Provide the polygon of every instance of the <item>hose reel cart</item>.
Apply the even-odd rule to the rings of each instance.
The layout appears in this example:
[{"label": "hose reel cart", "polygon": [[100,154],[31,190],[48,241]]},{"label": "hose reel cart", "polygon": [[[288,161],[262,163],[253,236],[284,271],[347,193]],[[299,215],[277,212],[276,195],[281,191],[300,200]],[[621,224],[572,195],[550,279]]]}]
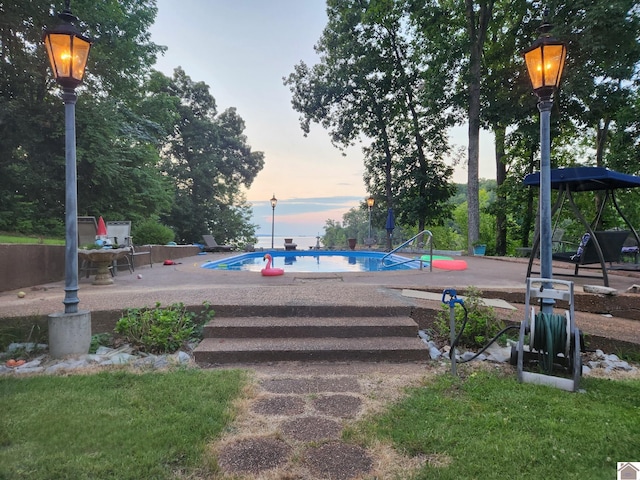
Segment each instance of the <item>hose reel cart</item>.
[{"label": "hose reel cart", "polygon": [[[525,318],[520,327],[518,344],[511,349],[511,364],[516,365],[519,382],[532,383],[552,386],[569,391],[577,391],[582,373],[582,360],[581,356],[582,342],[581,331],[575,326],[574,295],[574,285],[572,281],[538,278],[527,278],[525,308]],[[563,314],[537,312],[531,302],[537,300],[541,303],[560,301],[568,302],[569,309]],[[553,373],[564,375],[559,376]]]}]

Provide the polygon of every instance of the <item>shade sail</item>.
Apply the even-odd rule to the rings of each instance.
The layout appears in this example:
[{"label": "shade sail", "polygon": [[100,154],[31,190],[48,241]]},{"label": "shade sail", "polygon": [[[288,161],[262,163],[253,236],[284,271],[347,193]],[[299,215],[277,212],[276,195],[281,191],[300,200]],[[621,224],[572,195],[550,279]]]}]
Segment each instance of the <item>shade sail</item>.
[{"label": "shade sail", "polygon": [[[618,172],[602,167],[572,167],[568,168],[551,169],[551,188],[558,189],[562,187],[575,192],[583,191],[610,190],[622,188],[631,188],[640,187],[640,177]],[[525,177],[523,183],[528,186],[540,186],[540,172],[535,172]]]}]

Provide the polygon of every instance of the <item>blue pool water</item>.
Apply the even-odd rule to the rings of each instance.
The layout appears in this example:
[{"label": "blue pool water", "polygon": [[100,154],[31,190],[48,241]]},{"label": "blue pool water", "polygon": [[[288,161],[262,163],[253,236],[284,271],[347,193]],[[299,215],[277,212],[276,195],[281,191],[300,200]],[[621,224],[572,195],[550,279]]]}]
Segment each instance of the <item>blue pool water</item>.
[{"label": "blue pool water", "polygon": [[321,272],[325,273],[338,272],[365,272],[419,269],[420,261],[410,261],[405,257],[394,255],[387,257],[384,262],[387,267],[383,269],[382,262],[385,252],[353,251],[267,251],[246,253],[214,261],[209,261],[203,264],[202,268],[221,270],[248,271],[258,272],[267,265],[263,258],[266,253],[270,253],[273,257],[272,267],[282,268],[287,272]]}]

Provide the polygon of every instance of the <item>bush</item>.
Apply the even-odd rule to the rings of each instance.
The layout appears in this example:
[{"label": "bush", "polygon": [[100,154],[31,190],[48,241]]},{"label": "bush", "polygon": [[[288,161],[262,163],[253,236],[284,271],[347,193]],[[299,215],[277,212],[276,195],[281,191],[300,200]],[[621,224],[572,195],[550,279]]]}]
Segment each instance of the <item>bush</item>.
[{"label": "bush", "polygon": [[132,232],[134,244],[139,245],[155,244],[156,245],[164,245],[174,240],[175,234],[170,228],[154,220],[147,220],[134,227]]},{"label": "bush", "polygon": [[200,315],[186,310],[184,304],[177,303],[165,308],[161,308],[160,303],[156,303],[155,308],[128,309],[125,315],[116,322],[115,331],[124,336],[127,341],[141,351],[152,353],[173,353],[190,341],[200,340],[202,336],[202,328],[206,322],[210,320],[214,314],[208,303],[204,303],[204,310]]},{"label": "bush", "polygon": [[[481,348],[495,336],[500,330],[504,328],[503,322],[499,320],[493,308],[484,304],[481,297],[482,291],[470,285],[465,294],[464,304],[467,310],[467,322],[463,332],[460,337],[458,345],[470,348]],[[450,338],[450,307],[446,303],[438,314],[436,325],[439,334],[446,338]],[[456,305],[455,310],[456,336],[460,331],[464,322],[465,312],[461,306]]]}]

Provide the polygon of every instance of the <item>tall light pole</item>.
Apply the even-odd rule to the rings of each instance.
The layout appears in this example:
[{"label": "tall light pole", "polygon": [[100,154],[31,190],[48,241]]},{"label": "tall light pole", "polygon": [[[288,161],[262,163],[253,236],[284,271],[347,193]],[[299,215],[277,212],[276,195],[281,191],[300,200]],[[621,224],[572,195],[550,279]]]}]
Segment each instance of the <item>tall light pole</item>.
[{"label": "tall light pole", "polygon": [[[524,54],[526,65],[533,89],[538,98],[538,107],[540,114],[540,204],[539,209],[541,278],[552,278],[552,233],[551,200],[550,136],[550,118],[554,94],[559,86],[566,58],[566,44],[552,37],[549,33],[552,27],[547,20],[545,11],[543,23],[539,28],[540,36]],[[542,304],[542,312],[547,313],[553,313],[553,303]]]},{"label": "tall light pole", "polygon": [[62,23],[52,29],[46,29],[43,39],[55,79],[62,88],[62,97],[65,107],[65,279],[65,297],[63,301],[65,308],[64,314],[52,314],[49,318],[49,346],[51,355],[57,357],[75,353],[88,353],[91,335],[90,324],[90,311],[78,311],[78,251],[77,206],[76,144],[75,121],[75,105],[77,98],[75,88],[82,82],[91,45],[91,41],[80,33],[73,23],[78,20],[71,12],[68,0],[66,0],[64,11],[58,15]]},{"label": "tall light pole", "polygon": [[371,224],[372,209],[374,205],[375,201],[374,197],[371,194],[367,199],[367,203],[369,216],[368,221],[369,219],[369,230],[368,241],[369,247],[370,249],[373,243],[372,234],[372,222]]},{"label": "tall light pole", "polygon": [[272,209],[272,222],[271,243],[271,247],[273,250],[274,246],[274,226],[275,212],[275,208],[277,204],[277,199],[274,193],[270,201]]}]

